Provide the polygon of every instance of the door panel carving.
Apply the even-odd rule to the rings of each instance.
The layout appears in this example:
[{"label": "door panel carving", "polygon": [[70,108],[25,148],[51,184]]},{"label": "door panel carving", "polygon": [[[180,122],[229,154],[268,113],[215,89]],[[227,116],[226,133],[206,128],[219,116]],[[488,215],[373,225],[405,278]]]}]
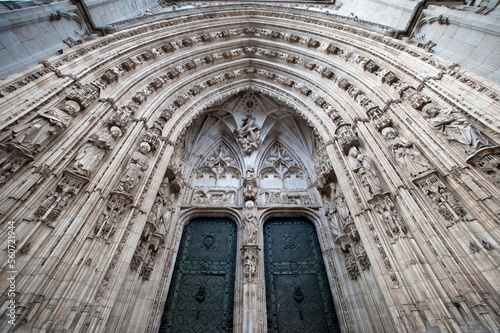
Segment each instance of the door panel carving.
[{"label": "door panel carving", "polygon": [[236,226],[233,222],[223,219],[196,219],[186,226],[183,234],[175,267],[159,332],[190,332],[194,333],[203,332],[233,332],[233,308],[236,250]]},{"label": "door panel carving", "polygon": [[341,333],[331,294],[316,233],[313,225],[303,220],[273,220],[264,225],[264,239],[266,282],[266,295],[268,326],[268,332],[277,333],[310,332]]}]

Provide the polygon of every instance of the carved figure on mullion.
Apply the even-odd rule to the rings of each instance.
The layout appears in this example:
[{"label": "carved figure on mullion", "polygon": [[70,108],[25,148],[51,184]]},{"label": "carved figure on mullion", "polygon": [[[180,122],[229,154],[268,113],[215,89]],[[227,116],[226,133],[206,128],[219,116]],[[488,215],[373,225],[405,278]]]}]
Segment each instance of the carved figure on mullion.
[{"label": "carved figure on mullion", "polygon": [[257,210],[254,202],[249,200],[245,203],[244,218],[244,244],[256,244],[258,228],[257,223]]},{"label": "carved figure on mullion", "polygon": [[260,128],[256,125],[254,117],[248,112],[243,120],[243,125],[241,129],[235,129],[234,133],[236,136],[244,154],[249,155],[254,151],[258,150],[261,145],[260,132]]},{"label": "carved figure on mullion", "polygon": [[457,111],[453,109],[445,113],[441,108],[432,103],[426,105],[422,110],[428,114],[427,120],[433,129],[440,132],[453,144],[461,149],[467,154],[471,154],[483,147],[491,146],[486,138],[484,138],[480,131],[476,128]]},{"label": "carved figure on mullion", "polygon": [[358,176],[363,185],[371,195],[383,192],[383,188],[381,184],[380,180],[373,166],[370,158],[364,154],[359,152],[356,146],[352,146],[349,151],[349,161],[352,169]]},{"label": "carved figure on mullion", "polygon": [[382,135],[385,137],[387,146],[396,160],[414,177],[415,177],[423,173],[434,169],[425,157],[423,157],[419,150],[415,146],[413,142],[405,138],[398,135],[395,129],[391,127],[388,127],[382,130]]},{"label": "carved figure on mullion", "polygon": [[257,194],[257,180],[256,180],[254,168],[249,168],[246,173],[246,176],[243,182],[244,190],[243,188],[244,198],[246,200],[250,200],[255,201]]},{"label": "carved figure on mullion", "polygon": [[133,153],[128,165],[123,175],[120,179],[117,187],[117,191],[123,193],[132,194],[135,188],[138,184],[141,178],[144,171],[149,167],[148,162],[148,154],[150,150],[150,145],[146,142],[141,143],[139,151]]}]

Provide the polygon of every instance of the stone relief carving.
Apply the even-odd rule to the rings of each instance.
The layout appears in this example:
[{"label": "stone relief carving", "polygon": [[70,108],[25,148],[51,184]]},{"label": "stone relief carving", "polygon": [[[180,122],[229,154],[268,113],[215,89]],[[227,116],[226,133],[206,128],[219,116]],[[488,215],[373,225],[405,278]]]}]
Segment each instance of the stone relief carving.
[{"label": "stone relief carving", "polygon": [[236,205],[236,189],[229,190],[225,190],[219,189],[221,190],[195,190],[191,203],[195,205]]},{"label": "stone relief carving", "polygon": [[243,182],[243,187],[244,185],[243,192],[245,201],[246,200],[250,200],[255,201],[257,196],[257,180],[255,176],[255,173],[254,168],[248,168],[246,174],[246,176]]},{"label": "stone relief carving", "polygon": [[91,177],[93,172],[97,169],[106,152],[114,148],[115,147],[117,139],[123,134],[119,127],[113,126],[109,130],[104,130],[90,137],[88,142],[81,147],[76,156],[73,164],[70,170],[75,173],[87,178]]},{"label": "stone relief carving", "polygon": [[[240,186],[239,177],[240,179],[241,171],[236,162],[236,158],[231,150],[225,143],[221,143],[193,174],[199,179],[212,178],[216,181],[211,186],[221,186],[226,178],[225,182],[228,185]],[[207,184],[198,184],[203,185],[207,186]]]},{"label": "stone relief carving", "polygon": [[308,192],[282,191],[278,190],[276,191],[264,191],[259,194],[260,200],[263,204],[268,205],[299,205],[297,206],[306,205],[310,205],[314,203],[310,196]]},{"label": "stone relief carving", "polygon": [[131,203],[131,201],[129,197],[119,193],[112,193],[108,202],[106,210],[100,215],[94,228],[94,234],[98,237],[109,239],[115,234],[116,228],[120,221],[120,217],[128,208]]},{"label": "stone relief carving", "polygon": [[466,221],[474,219],[468,214],[466,209],[463,206],[447,188],[445,184],[440,180],[436,172],[433,172],[426,174],[421,177],[414,180],[414,183],[418,185],[423,192],[432,200],[438,211],[445,219],[451,223],[450,225],[459,221]]},{"label": "stone relief carving", "polygon": [[33,159],[34,155],[40,152],[43,147],[57,135],[71,124],[73,113],[80,111],[80,107],[76,102],[70,101],[66,101],[64,106],[60,107],[52,107],[39,112],[37,117],[31,121],[15,128],[12,131],[12,140],[10,140],[9,145],[12,149],[17,149],[23,153],[28,158]]},{"label": "stone relief carving", "polygon": [[398,135],[395,129],[391,127],[388,127],[382,130],[382,134],[386,140],[386,144],[392,154],[397,161],[408,170],[411,176],[415,177],[423,173],[434,169],[429,162],[420,152],[415,146],[413,142],[405,138]]},{"label": "stone relief carving", "polygon": [[349,161],[351,168],[357,175],[361,182],[368,192],[372,195],[383,192],[383,188],[379,178],[372,164],[371,159],[364,154],[360,153],[356,146],[349,148]]},{"label": "stone relief carving", "polygon": [[257,238],[257,232],[258,228],[257,223],[258,222],[257,215],[257,209],[254,202],[249,200],[245,203],[244,216],[244,244],[256,244]]},{"label": "stone relief carving", "polygon": [[[307,188],[307,183],[304,177],[304,172],[301,166],[282,144],[278,142],[274,144],[266,155],[260,173],[260,183],[261,187],[272,188],[278,187],[279,188],[287,188],[287,184],[293,188]],[[275,182],[272,178],[280,180]],[[290,182],[287,181],[289,178]]]},{"label": "stone relief carving", "polygon": [[176,199],[174,193],[168,194],[169,179],[165,178],[161,185],[152,208],[148,216],[146,224],[144,228],[130,264],[130,269],[137,271],[143,280],[148,281],[153,270],[157,254],[164,243],[164,238],[167,231],[167,226],[171,223],[171,218],[175,210],[175,203]]},{"label": "stone relief carving", "polygon": [[243,120],[243,126],[239,129],[235,129],[234,133],[241,147],[244,154],[249,155],[254,151],[258,150],[261,144],[260,133],[260,128],[256,125],[254,117],[248,112]]},{"label": "stone relief carving", "polygon": [[495,186],[500,187],[500,147],[496,146],[497,147],[491,147],[483,148],[479,150],[474,154],[466,159],[467,163],[471,164],[477,167],[489,176],[492,182]]},{"label": "stone relief carving", "polygon": [[407,232],[407,228],[405,223],[400,215],[395,208],[395,206],[389,194],[384,194],[382,195],[378,195],[373,198],[369,202],[374,208],[374,209],[378,214],[383,223],[384,228],[387,235],[392,238],[403,237]]},{"label": "stone relief carving", "polygon": [[339,142],[345,154],[346,153],[347,153],[351,147],[355,146],[359,144],[358,138],[357,136],[352,129],[350,124],[342,124],[337,127],[337,128],[335,132],[337,134]]},{"label": "stone relief carving", "polygon": [[471,154],[483,147],[490,146],[490,143],[482,136],[481,132],[477,129],[457,111],[453,109],[449,111],[444,111],[436,105],[431,103],[424,107],[423,111],[428,114],[427,120],[433,129],[442,133],[448,141],[458,147],[467,154]]},{"label": "stone relief carving", "polygon": [[149,167],[148,162],[148,154],[151,149],[149,143],[142,142],[139,150],[133,153],[124,173],[120,179],[116,189],[117,192],[125,193],[129,195],[132,195],[135,188],[138,184],[141,178],[144,171]]},{"label": "stone relief carving", "polygon": [[244,244],[241,249],[243,262],[244,272],[244,283],[249,283],[251,284],[256,283],[257,269],[258,271],[259,254],[260,248],[256,245],[248,244]]}]

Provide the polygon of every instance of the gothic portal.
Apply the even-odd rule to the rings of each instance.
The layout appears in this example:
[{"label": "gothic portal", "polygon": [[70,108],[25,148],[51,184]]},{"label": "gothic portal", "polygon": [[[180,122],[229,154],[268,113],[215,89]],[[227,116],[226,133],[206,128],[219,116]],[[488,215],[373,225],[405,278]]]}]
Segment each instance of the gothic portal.
[{"label": "gothic portal", "polygon": [[[1,3],[0,56],[0,229],[0,327],[2,332],[346,332],[500,332],[500,114],[498,1],[448,1],[374,0],[315,2],[243,2],[65,1]],[[60,36],[52,44],[46,36]]]}]

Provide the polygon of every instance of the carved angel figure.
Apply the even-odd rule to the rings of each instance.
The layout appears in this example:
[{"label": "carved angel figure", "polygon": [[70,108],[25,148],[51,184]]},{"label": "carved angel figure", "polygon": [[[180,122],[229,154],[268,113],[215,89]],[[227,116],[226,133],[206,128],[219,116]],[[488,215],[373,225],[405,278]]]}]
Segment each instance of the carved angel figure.
[{"label": "carved angel figure", "polygon": [[437,106],[431,103],[426,105],[423,109],[428,115],[427,119],[432,128],[443,133],[446,138],[451,142],[459,143],[464,148],[466,153],[468,154],[472,153],[478,149],[490,145],[488,141],[484,138],[478,129],[477,129],[457,111],[453,109],[448,112],[444,112]]},{"label": "carved angel figure", "polygon": [[131,194],[133,190],[140,180],[144,171],[148,169],[148,157],[147,155],[150,150],[149,144],[143,142],[140,147],[139,151],[133,153],[130,161],[124,174],[121,178],[117,187],[118,191],[127,193]]},{"label": "carved angel figure", "polygon": [[76,156],[75,161],[71,170],[86,177],[90,177],[100,163],[106,152],[114,147],[115,140],[122,134],[121,130],[117,127],[113,126],[109,132],[105,131],[95,135],[91,136],[89,140],[85,145],[81,147]]},{"label": "carved angel figure", "polygon": [[246,117],[243,119],[244,123],[242,128],[234,130],[234,134],[235,134],[241,146],[244,153],[248,155],[259,148],[261,144],[260,133],[260,128],[256,125],[254,117],[249,114],[246,114]]},{"label": "carved angel figure", "polygon": [[407,139],[397,135],[396,131],[393,128],[389,127],[382,130],[382,133],[386,139],[387,146],[397,161],[407,169],[413,177],[434,168],[429,163],[427,159],[421,155],[420,151],[415,147],[413,142],[408,140]]},{"label": "carved angel figure", "polygon": [[361,154],[358,150],[354,145],[349,151],[349,156],[351,168],[358,176],[363,184],[372,195],[383,191],[383,189],[378,176],[372,166],[371,161],[365,154]]}]

